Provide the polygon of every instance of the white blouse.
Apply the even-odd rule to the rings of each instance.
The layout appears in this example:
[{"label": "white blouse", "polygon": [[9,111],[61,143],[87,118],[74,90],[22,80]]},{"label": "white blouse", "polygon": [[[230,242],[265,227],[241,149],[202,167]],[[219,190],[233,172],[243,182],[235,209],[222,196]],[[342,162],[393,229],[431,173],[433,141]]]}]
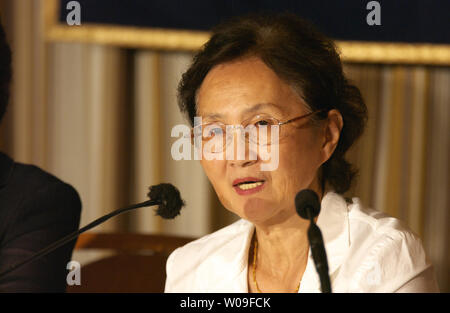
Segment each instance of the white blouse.
[{"label": "white blouse", "polygon": [[[439,292],[432,265],[427,259],[420,239],[397,220],[380,212],[363,208],[357,198],[353,198],[353,203],[349,205],[341,195],[328,191],[322,200],[320,213],[317,222],[323,235],[328,261],[330,278],[333,292]],[[169,256],[166,266],[167,275],[165,292],[181,292],[192,293],[203,292],[244,293],[248,292],[247,272],[248,268],[248,252],[255,225],[246,220],[242,219],[228,226],[177,249]],[[310,250],[306,268],[301,281],[299,292],[320,292],[320,283]]]}]

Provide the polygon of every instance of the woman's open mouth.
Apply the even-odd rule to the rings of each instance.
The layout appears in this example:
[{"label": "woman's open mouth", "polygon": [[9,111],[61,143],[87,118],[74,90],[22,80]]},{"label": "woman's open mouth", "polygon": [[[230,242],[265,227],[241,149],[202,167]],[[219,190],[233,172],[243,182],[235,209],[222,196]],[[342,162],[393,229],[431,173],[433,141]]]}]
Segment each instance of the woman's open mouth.
[{"label": "woman's open mouth", "polygon": [[255,193],[261,190],[264,186],[265,181],[260,179],[249,177],[248,178],[238,179],[233,182],[233,187],[238,194],[241,195],[247,195]]}]

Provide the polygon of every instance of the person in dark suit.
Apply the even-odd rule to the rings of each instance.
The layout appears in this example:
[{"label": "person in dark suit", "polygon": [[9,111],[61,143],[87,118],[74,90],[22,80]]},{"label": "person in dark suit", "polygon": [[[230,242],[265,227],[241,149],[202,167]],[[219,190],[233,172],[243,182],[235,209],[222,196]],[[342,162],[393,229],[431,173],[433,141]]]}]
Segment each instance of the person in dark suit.
[{"label": "person in dark suit", "polygon": [[[77,191],[71,186],[63,182],[54,176],[35,166],[17,163],[5,154],[0,152],[0,273],[13,265],[22,261],[53,242],[78,229],[79,225],[81,209],[81,202]],[[66,288],[67,263],[70,261],[75,242],[72,242],[34,261],[15,270],[0,278],[0,292],[65,292]],[[9,96],[9,86],[11,79],[11,52],[7,42],[4,30],[0,21],[0,122],[6,110]]]}]

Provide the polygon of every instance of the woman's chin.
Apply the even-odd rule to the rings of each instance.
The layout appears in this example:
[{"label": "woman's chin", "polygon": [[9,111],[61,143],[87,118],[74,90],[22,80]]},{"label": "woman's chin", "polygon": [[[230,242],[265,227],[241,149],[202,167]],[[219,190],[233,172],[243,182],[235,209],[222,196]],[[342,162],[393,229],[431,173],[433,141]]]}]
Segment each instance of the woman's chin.
[{"label": "woman's chin", "polygon": [[270,218],[275,214],[274,210],[276,209],[276,205],[270,201],[265,199],[257,198],[251,198],[244,201],[246,202],[242,204],[242,211],[243,215],[242,217],[254,223],[261,223]]}]

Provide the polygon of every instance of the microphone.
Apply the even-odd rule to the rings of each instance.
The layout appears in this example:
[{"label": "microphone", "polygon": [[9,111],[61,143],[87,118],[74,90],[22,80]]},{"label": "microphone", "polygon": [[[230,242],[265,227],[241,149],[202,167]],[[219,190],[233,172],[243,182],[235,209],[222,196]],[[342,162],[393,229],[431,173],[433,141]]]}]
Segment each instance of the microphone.
[{"label": "microphone", "polygon": [[315,221],[312,220],[319,215],[320,211],[320,201],[318,195],[312,190],[308,189],[304,189],[297,193],[295,200],[295,204],[298,215],[304,219]]},{"label": "microphone", "polygon": [[323,293],[331,293],[331,285],[328,270],[328,266],[326,253],[321,232],[319,228],[314,222],[314,218],[318,216],[320,212],[320,201],[318,195],[313,190],[305,189],[297,193],[295,200],[295,205],[297,213],[301,218],[310,220],[310,225],[307,232],[312,254],[316,269],[320,279],[321,285],[321,289]]},{"label": "microphone", "polygon": [[148,194],[149,200],[122,208],[118,209],[95,220],[82,228],[67,235],[32,255],[23,261],[15,264],[0,273],[0,278],[1,278],[18,268],[27,264],[51,252],[73,240],[86,231],[95,227],[111,218],[124,212],[143,207],[159,205],[156,211],[156,215],[158,215],[165,219],[172,219],[179,215],[181,209],[185,204],[180,195],[180,193],[176,187],[171,184],[163,183],[162,184],[151,186]]}]

